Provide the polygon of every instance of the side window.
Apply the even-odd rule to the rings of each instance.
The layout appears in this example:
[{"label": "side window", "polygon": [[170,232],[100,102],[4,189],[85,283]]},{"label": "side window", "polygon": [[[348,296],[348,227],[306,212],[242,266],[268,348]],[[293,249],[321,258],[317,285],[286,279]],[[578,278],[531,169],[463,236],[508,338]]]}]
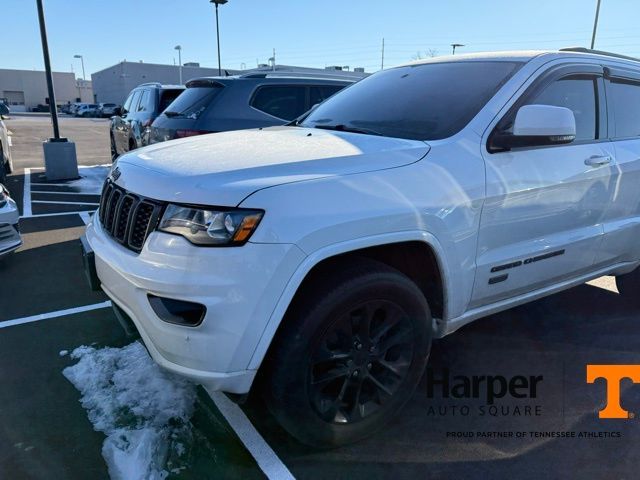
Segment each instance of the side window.
[{"label": "side window", "polygon": [[126,111],[132,112],[136,112],[141,94],[141,90],[138,90],[133,93],[131,101],[130,108]]},{"label": "side window", "polygon": [[131,93],[126,100],[123,106],[123,113],[129,112],[130,110],[130,108],[134,94],[135,93]]},{"label": "side window", "polygon": [[334,94],[341,90],[345,86],[332,86],[327,85],[325,86],[310,86],[310,99],[309,108],[313,107],[313,106],[322,102]]},{"label": "side window", "polygon": [[630,82],[615,79],[611,81],[608,98],[608,102],[613,108],[615,123],[615,137],[620,138],[636,137],[640,136],[640,83]]},{"label": "side window", "polygon": [[595,78],[577,77],[564,77],[550,84],[539,94],[527,102],[527,104],[538,104],[565,107],[573,111],[576,123],[576,140],[593,140],[597,138],[597,83]]},{"label": "side window", "polygon": [[150,89],[145,89],[142,93],[137,111],[142,112],[140,111],[153,112],[154,110],[154,92]]},{"label": "side window", "polygon": [[264,86],[259,88],[253,97],[250,104],[255,108],[278,118],[286,120],[292,120],[303,114],[306,110],[305,104],[306,90],[306,86],[301,85],[299,86]]}]

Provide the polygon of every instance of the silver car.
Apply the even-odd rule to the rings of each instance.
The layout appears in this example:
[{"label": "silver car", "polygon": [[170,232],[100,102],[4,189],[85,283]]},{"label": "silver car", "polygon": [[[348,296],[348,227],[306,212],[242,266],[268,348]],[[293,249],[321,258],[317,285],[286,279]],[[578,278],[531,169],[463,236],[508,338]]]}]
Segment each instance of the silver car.
[{"label": "silver car", "polygon": [[0,257],[14,251],[22,245],[22,240],[20,236],[18,223],[19,221],[19,212],[16,204],[14,200],[10,198],[8,190],[0,183]]}]

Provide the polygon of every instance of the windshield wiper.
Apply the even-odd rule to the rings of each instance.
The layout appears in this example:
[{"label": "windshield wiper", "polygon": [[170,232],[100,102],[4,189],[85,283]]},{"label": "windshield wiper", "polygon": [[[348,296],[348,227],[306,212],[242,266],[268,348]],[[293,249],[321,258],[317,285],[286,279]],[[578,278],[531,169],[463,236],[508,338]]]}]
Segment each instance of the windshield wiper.
[{"label": "windshield wiper", "polygon": [[360,134],[381,136],[384,135],[376,131],[365,128],[355,127],[349,126],[342,124],[335,125],[316,125],[312,128],[324,129],[328,130],[341,131]]},{"label": "windshield wiper", "polygon": [[182,116],[183,114],[179,112],[171,111],[164,111],[163,113],[168,117],[173,117]]}]

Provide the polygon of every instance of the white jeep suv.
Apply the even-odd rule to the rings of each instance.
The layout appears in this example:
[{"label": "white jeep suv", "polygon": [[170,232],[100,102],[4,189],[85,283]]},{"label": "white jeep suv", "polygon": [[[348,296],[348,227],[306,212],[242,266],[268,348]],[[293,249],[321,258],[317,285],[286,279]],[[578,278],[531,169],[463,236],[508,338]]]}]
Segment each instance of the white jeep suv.
[{"label": "white jeep suv", "polygon": [[553,52],[524,52],[442,57],[381,71],[343,90],[289,126],[215,134],[154,145],[122,156],[104,187],[100,208],[86,233],[101,286],[122,312],[131,318],[154,359],[164,367],[216,390],[242,394],[260,386],[272,412],[287,430],[304,443],[322,446],[343,444],[360,439],[391,418],[412,395],[427,363],[432,338],[442,337],[479,318],[582,283],[605,274],[617,275],[620,293],[636,297],[639,291],[640,233],[640,62],[625,57],[579,49]]}]

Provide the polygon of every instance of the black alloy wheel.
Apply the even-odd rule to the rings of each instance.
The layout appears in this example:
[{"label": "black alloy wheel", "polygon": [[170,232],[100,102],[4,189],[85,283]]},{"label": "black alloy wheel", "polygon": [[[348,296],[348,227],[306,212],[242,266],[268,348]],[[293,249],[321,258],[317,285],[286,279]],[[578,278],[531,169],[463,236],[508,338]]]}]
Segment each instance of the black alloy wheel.
[{"label": "black alloy wheel", "polygon": [[345,312],[325,333],[316,347],[311,359],[309,396],[313,406],[322,419],[328,422],[341,423],[357,422],[381,409],[394,394],[408,374],[414,351],[412,340],[413,327],[407,315],[399,304],[385,300],[371,300]]}]

